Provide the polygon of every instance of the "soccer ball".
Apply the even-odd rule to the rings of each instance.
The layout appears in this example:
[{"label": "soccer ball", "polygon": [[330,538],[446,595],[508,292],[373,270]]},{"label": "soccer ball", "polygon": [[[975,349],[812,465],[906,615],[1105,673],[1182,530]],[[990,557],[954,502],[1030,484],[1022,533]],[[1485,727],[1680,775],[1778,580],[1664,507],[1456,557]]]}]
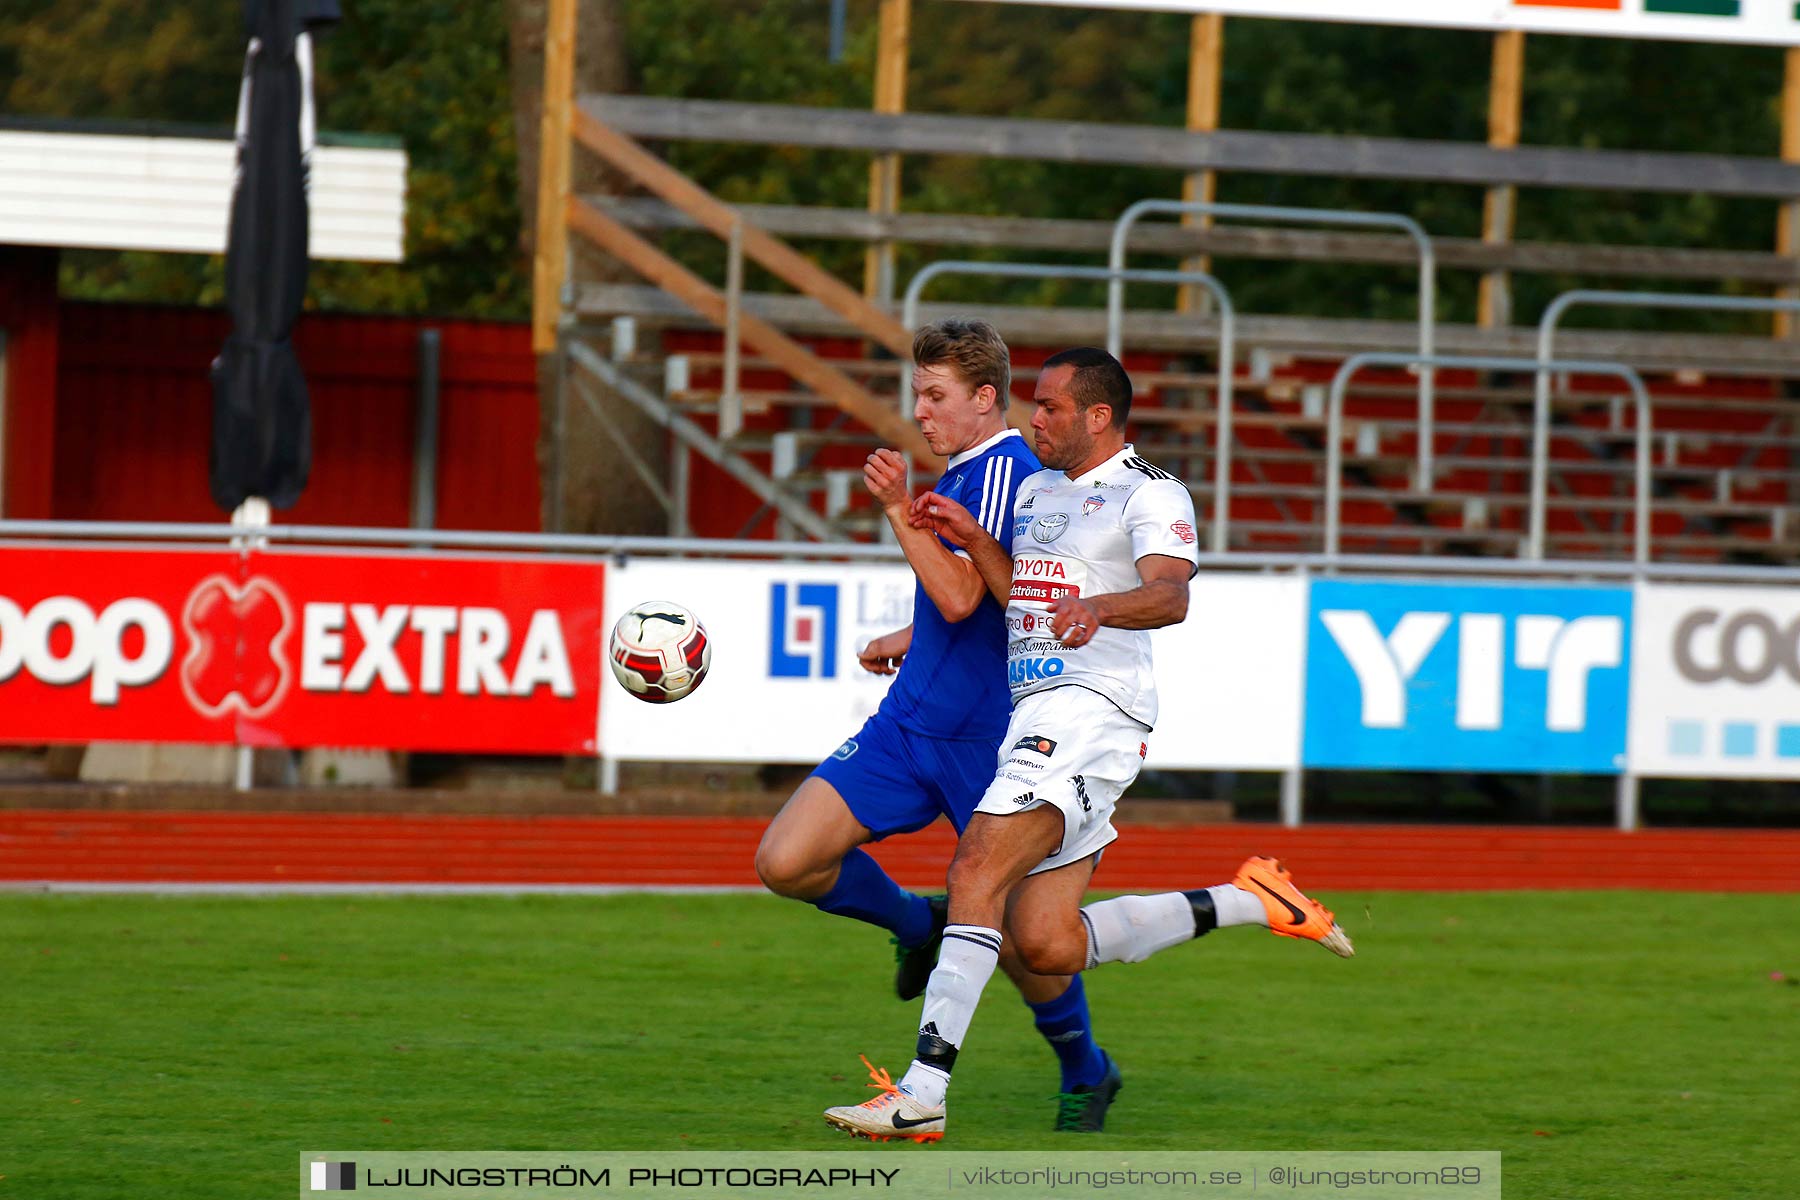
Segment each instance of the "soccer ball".
[{"label": "soccer ball", "polygon": [[636,604],[621,617],[610,636],[608,655],[611,668],[618,681],[632,696],[650,703],[669,703],[687,696],[702,683],[710,664],[710,640],[699,620],[683,606],[665,600]]}]

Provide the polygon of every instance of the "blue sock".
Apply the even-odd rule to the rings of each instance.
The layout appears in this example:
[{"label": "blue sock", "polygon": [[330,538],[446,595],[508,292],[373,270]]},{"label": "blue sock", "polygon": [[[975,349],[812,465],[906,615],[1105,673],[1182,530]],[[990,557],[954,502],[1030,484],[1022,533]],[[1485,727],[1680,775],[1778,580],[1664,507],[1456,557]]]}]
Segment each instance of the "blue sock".
[{"label": "blue sock", "polygon": [[822,911],[853,918],[888,929],[907,947],[919,945],[931,936],[933,923],[928,901],[923,897],[900,888],[867,853],[860,849],[852,849],[842,862],[837,880],[829,891],[810,902]]},{"label": "blue sock", "polygon": [[1108,1064],[1107,1057],[1094,1038],[1081,975],[1075,975],[1063,994],[1048,1002],[1028,1005],[1034,1015],[1036,1027],[1049,1043],[1059,1060],[1062,1074],[1062,1090],[1066,1092],[1079,1085],[1096,1085],[1104,1079]]}]

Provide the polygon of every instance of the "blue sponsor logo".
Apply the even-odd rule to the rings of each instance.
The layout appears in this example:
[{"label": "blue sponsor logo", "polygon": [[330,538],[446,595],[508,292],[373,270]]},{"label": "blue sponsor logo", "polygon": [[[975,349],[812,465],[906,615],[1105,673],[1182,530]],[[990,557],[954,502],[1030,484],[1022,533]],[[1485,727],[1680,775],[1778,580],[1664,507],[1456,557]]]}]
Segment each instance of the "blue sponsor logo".
[{"label": "blue sponsor logo", "polygon": [[1623,767],[1627,727],[1631,592],[1624,588],[1518,587],[1319,581],[1311,586],[1303,762],[1309,766],[1617,773]]},{"label": "blue sponsor logo", "polygon": [[1009,661],[1009,682],[1014,686],[1055,678],[1063,673],[1065,666],[1064,660],[1057,658],[1030,658]]},{"label": "blue sponsor logo", "polygon": [[839,589],[837,584],[809,583],[773,583],[770,597],[769,675],[773,677],[816,678],[835,678],[837,671]]},{"label": "blue sponsor logo", "polygon": [[859,749],[859,743],[853,738],[849,738],[834,751],[831,757],[838,760],[846,760],[853,756]]}]

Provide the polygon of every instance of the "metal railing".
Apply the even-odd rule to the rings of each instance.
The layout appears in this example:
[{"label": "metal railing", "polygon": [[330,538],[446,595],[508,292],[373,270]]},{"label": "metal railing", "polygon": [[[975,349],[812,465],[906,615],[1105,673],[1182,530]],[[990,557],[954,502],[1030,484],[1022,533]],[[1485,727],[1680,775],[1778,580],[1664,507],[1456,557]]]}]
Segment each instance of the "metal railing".
[{"label": "metal railing", "polygon": [[741,321],[743,288],[743,237],[744,223],[741,216],[735,216],[732,222],[727,243],[727,280],[725,292],[726,306],[723,329],[724,347],[723,377],[719,405],[717,436],[722,440],[729,440],[742,432],[744,409],[740,386]]},{"label": "metal railing", "polygon": [[[1551,370],[1610,375],[1624,380],[1632,390],[1637,408],[1634,526],[1634,562],[1641,565],[1649,561],[1650,529],[1650,479],[1652,416],[1648,391],[1638,371],[1626,365],[1600,361],[1535,359],[1489,356],[1436,356],[1428,365],[1479,370],[1539,371],[1541,379]],[[1343,405],[1349,379],[1365,366],[1422,366],[1419,356],[1396,353],[1362,353],[1345,360],[1333,377],[1328,398],[1324,552],[1335,556],[1339,547],[1341,491]],[[1541,471],[1549,442],[1534,440],[1532,464],[1534,478]],[[1547,398],[1536,422],[1536,429],[1544,429],[1548,409]],[[1541,561],[1541,553],[1530,553],[1528,558]]]},{"label": "metal railing", "polygon": [[[485,549],[538,552],[573,556],[625,558],[635,555],[706,555],[790,559],[902,560],[899,547],[853,542],[777,542],[751,539],[675,538],[628,535],[602,535],[273,524],[255,529],[255,537],[264,542],[364,547],[408,546],[435,549]],[[245,527],[220,523],[0,520],[0,540],[62,538],[90,541],[225,542],[245,536]]]},{"label": "metal railing", "polygon": [[[810,560],[905,561],[899,546],[854,542],[828,543],[750,539],[695,538],[273,524],[254,529],[256,541],[314,548],[358,548],[409,547],[429,551],[486,549],[536,552],[557,556],[627,559],[636,556],[688,556]],[[1460,577],[1582,577],[1787,585],[1800,584],[1800,567],[1716,563],[1565,560],[1526,560],[1503,557],[1466,558],[1384,554],[1240,551],[1218,554],[1203,551],[1198,557],[1200,568],[1256,573],[1345,571],[1416,576],[1422,572]],[[246,527],[222,522],[208,523],[0,519],[0,544],[41,544],[47,540],[132,544],[217,542],[228,545],[246,538]]]},{"label": "metal railing", "polygon": [[[1436,259],[1430,236],[1416,220],[1398,213],[1370,213],[1352,210],[1278,206],[1150,198],[1133,203],[1115,221],[1109,253],[1109,266],[1114,273],[1108,289],[1107,350],[1116,357],[1121,357],[1125,278],[1123,274],[1130,230],[1142,216],[1190,214],[1257,219],[1292,223],[1399,229],[1413,239],[1418,251],[1418,354],[1420,362],[1435,355]],[[1419,373],[1419,439],[1416,490],[1429,493],[1433,487],[1435,372],[1428,366]]]},{"label": "metal railing", "polygon": [[[1198,285],[1207,289],[1219,306],[1219,354],[1213,512],[1209,544],[1216,554],[1227,549],[1230,508],[1236,314],[1228,289],[1212,275],[1199,271],[1133,270],[1053,264],[979,262],[966,260],[943,260],[929,264],[913,276],[903,297],[902,322],[909,332],[916,329],[920,299],[927,285],[946,274],[1017,278],[1105,280],[1109,283],[1135,282]],[[899,401],[904,406],[910,393],[910,364],[902,370]]]},{"label": "metal railing", "polygon": [[1572,307],[1583,305],[1740,312],[1800,312],[1800,300],[1790,299],[1584,289],[1576,289],[1556,295],[1539,320],[1534,398],[1532,464],[1527,552],[1534,560],[1543,558],[1546,523],[1550,395],[1554,339],[1559,321]]}]

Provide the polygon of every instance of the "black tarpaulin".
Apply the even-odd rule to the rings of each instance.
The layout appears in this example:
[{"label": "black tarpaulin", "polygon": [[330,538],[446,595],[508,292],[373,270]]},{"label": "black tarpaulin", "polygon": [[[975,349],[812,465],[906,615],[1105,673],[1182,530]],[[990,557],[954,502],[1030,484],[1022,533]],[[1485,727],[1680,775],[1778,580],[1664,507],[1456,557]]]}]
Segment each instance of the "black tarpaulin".
[{"label": "black tarpaulin", "polygon": [[232,512],[248,497],[262,496],[278,509],[297,502],[310,472],[311,430],[307,389],[290,339],[305,296],[308,267],[307,173],[313,144],[311,31],[340,20],[337,0],[244,0],[244,22],[249,39],[237,119],[237,163],[226,254],[226,302],[233,330],[211,368],[214,398],[209,482],[215,503]]}]

